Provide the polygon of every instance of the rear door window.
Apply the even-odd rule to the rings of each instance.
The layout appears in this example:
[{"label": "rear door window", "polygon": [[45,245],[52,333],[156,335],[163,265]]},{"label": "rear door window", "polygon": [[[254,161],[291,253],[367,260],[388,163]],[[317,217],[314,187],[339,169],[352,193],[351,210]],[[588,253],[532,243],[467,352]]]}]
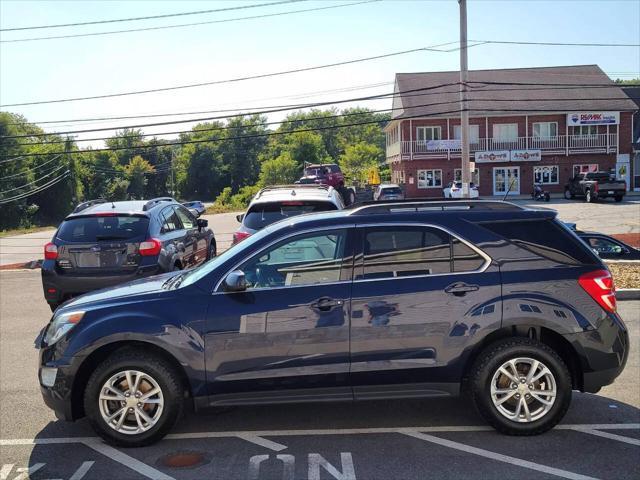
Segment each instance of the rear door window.
[{"label": "rear door window", "polygon": [[514,220],[512,221],[482,222],[481,226],[521,247],[549,260],[564,264],[577,265],[584,264],[591,265],[600,263],[598,257],[590,251],[586,244],[570,231],[554,220]]},{"label": "rear door window", "polygon": [[338,208],[331,202],[310,201],[287,201],[283,202],[256,205],[251,208],[244,217],[243,224],[247,227],[254,230],[258,230],[280,220],[302,214],[335,210]]},{"label": "rear door window", "polygon": [[366,229],[364,233],[363,254],[364,252],[362,274],[357,278],[372,279],[377,279],[423,275],[451,273],[451,258],[450,235],[444,231],[430,227],[400,227],[376,227]]},{"label": "rear door window", "polygon": [[141,216],[119,215],[110,215],[108,216],[94,216],[80,217],[69,219],[63,222],[58,230],[57,237],[65,242],[84,243],[93,243],[103,240],[120,240],[135,241],[144,240],[147,235],[149,224],[149,218]]}]

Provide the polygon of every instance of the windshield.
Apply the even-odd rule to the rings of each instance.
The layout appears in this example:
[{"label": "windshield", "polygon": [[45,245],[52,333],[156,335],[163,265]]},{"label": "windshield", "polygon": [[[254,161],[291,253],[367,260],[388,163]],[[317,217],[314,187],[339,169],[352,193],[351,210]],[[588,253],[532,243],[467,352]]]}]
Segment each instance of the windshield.
[{"label": "windshield", "polygon": [[141,216],[119,215],[115,216],[111,215],[109,216],[93,216],[73,218],[65,221],[62,223],[57,234],[58,239],[68,242],[85,242],[92,243],[101,240],[120,240],[141,241],[146,238],[149,224],[149,218]]},{"label": "windshield", "polygon": [[288,201],[283,202],[264,204],[260,204],[253,206],[245,216],[243,222],[245,227],[255,230],[259,230],[271,224],[286,218],[307,213],[336,210],[337,208],[333,203],[325,201]]},{"label": "windshield", "polygon": [[383,194],[400,194],[402,193],[400,188],[398,187],[391,187],[387,188],[383,188],[382,191]]}]

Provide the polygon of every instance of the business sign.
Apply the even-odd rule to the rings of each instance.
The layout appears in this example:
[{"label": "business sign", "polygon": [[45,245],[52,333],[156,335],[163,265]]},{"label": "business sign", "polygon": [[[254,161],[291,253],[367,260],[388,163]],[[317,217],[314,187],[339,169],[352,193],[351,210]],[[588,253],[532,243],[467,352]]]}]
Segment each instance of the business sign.
[{"label": "business sign", "polygon": [[461,149],[461,140],[457,139],[452,140],[429,140],[427,143],[427,150],[452,150]]},{"label": "business sign", "polygon": [[539,161],[542,159],[542,155],[541,150],[537,149],[538,150],[511,150],[511,162],[532,161]]},{"label": "business sign", "polygon": [[484,163],[507,162],[510,160],[510,154],[509,150],[502,150],[498,151],[487,151],[475,152],[475,163]]},{"label": "business sign", "polygon": [[576,112],[567,114],[567,126],[593,125],[615,125],[619,124],[620,118],[619,112]]}]

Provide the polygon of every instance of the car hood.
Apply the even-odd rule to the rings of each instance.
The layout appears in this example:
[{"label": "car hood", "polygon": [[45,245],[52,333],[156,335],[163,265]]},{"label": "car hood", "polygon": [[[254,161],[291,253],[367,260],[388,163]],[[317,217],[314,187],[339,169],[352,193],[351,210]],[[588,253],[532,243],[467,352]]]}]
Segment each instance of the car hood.
[{"label": "car hood", "polygon": [[103,301],[112,301],[119,298],[127,298],[151,294],[164,291],[163,286],[169,279],[183,272],[177,271],[149,277],[121,284],[116,286],[87,293],[75,298],[61,306],[59,310],[75,309],[90,304],[99,303]]}]

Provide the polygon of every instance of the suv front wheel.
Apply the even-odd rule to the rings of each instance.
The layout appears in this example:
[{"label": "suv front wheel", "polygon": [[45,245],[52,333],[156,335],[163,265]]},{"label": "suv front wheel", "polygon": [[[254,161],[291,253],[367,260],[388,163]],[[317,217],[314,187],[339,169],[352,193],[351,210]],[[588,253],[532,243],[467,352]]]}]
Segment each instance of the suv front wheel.
[{"label": "suv front wheel", "polygon": [[475,363],[471,373],[471,392],[472,398],[480,414],[497,430],[505,434],[522,436],[540,434],[554,427],[566,414],[571,400],[572,390],[571,376],[567,367],[557,353],[547,346],[535,340],[526,338],[512,338],[492,344],[482,353]]},{"label": "suv front wheel", "polygon": [[178,375],[169,363],[157,356],[146,352],[129,349],[123,349],[115,352],[97,367],[90,377],[85,390],[84,401],[85,411],[94,429],[108,444],[124,447],[137,447],[151,444],[162,438],[173,426],[181,413],[184,389]]}]

